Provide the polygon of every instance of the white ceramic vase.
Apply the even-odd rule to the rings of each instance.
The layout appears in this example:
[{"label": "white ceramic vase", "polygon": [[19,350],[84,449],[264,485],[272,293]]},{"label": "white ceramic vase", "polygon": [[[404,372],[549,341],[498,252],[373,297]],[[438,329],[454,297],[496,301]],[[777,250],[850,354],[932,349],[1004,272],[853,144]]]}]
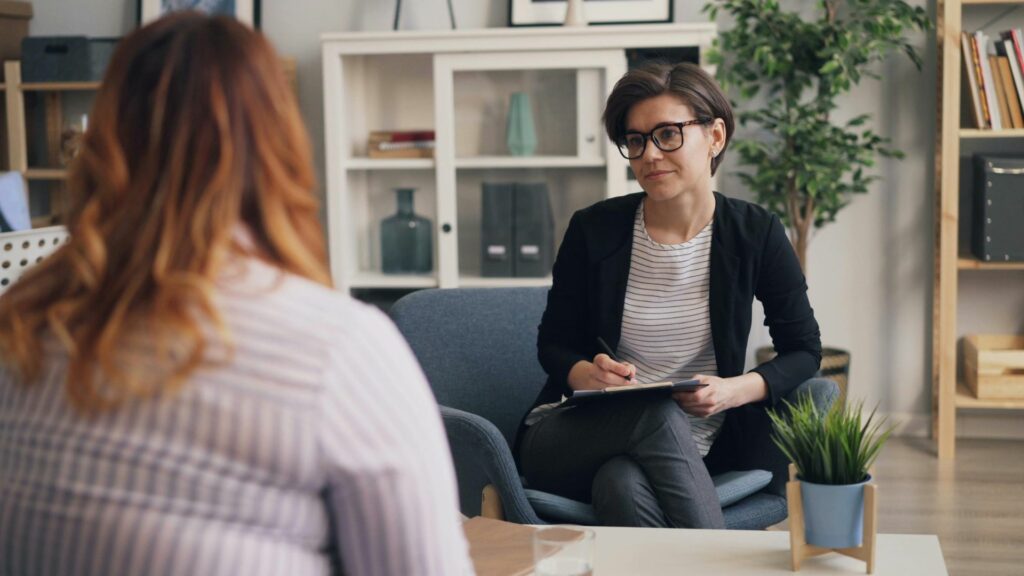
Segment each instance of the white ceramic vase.
[{"label": "white ceramic vase", "polygon": [[565,19],[563,25],[567,27],[587,26],[587,22],[584,11],[584,0],[567,0],[566,13]]}]

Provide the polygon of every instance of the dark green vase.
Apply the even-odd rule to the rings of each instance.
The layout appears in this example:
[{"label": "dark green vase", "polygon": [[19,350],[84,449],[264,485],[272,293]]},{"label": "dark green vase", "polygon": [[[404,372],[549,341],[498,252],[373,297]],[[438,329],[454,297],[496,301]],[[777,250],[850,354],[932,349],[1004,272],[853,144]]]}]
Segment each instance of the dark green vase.
[{"label": "dark green vase", "polygon": [[398,208],[396,214],[384,219],[381,224],[381,237],[382,271],[388,274],[416,274],[432,272],[432,241],[430,220],[414,214],[413,194],[415,190],[410,188],[400,188],[396,190]]}]

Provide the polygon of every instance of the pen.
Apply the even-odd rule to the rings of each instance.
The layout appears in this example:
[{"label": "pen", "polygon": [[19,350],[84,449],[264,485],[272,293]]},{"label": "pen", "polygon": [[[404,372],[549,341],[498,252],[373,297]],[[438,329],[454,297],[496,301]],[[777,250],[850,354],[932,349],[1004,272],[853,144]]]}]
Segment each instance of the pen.
[{"label": "pen", "polygon": [[[604,352],[614,361],[618,363],[623,363],[616,355],[604,340],[599,335],[596,339],[599,345]],[[632,376],[623,377],[628,381],[632,380]]]}]

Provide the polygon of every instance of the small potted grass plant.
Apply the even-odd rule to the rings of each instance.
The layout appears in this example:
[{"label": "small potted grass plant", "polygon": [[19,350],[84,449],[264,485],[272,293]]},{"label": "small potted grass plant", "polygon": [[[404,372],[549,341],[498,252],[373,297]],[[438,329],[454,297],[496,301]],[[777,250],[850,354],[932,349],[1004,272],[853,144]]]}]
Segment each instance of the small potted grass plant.
[{"label": "small potted grass plant", "polygon": [[806,543],[825,548],[854,548],[862,545],[864,505],[864,487],[871,479],[869,471],[881,448],[892,432],[892,426],[885,426],[885,419],[876,419],[874,409],[865,421],[862,415],[862,402],[851,404],[836,403],[827,411],[820,410],[808,395],[778,411],[768,411],[774,427],[772,440],[795,466],[803,505]]}]

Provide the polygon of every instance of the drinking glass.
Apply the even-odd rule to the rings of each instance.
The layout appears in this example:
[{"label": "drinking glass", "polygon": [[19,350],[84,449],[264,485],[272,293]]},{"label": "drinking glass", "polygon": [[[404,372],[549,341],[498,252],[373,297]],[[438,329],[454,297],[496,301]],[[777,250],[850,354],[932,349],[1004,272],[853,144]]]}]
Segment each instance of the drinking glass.
[{"label": "drinking glass", "polygon": [[551,526],[539,529],[534,534],[533,541],[535,572],[536,576],[591,576],[593,572],[593,561],[595,533],[591,529],[575,526]]}]

